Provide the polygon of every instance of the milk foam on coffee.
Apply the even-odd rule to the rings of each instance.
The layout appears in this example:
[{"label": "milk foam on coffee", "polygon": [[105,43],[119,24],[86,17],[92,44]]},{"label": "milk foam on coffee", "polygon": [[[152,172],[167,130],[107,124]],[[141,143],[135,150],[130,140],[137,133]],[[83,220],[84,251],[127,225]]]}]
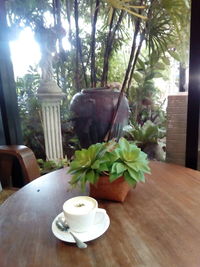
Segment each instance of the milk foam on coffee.
[{"label": "milk foam on coffee", "polygon": [[65,202],[63,207],[64,209],[67,213],[77,215],[86,214],[90,211],[96,207],[96,203],[95,202],[92,198],[84,196],[79,196],[81,197],[76,197],[72,198]]}]

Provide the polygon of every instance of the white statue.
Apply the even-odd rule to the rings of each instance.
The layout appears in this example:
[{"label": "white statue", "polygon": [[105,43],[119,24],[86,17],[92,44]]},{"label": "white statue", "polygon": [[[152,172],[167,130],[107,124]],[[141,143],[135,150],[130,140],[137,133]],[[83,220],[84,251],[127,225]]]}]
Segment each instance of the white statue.
[{"label": "white statue", "polygon": [[41,77],[43,81],[48,81],[53,79],[53,72],[52,61],[53,59],[52,54],[56,49],[56,45],[57,35],[56,30],[54,27],[50,28],[46,28],[42,26],[37,27],[35,34],[36,38],[40,46],[41,52],[41,56],[40,65],[42,73],[42,77]]}]

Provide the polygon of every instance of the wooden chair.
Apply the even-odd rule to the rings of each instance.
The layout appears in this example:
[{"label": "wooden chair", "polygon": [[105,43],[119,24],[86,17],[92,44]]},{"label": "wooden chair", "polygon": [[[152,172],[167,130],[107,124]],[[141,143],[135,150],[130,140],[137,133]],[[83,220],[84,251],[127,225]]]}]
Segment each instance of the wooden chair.
[{"label": "wooden chair", "polygon": [[[34,154],[32,150],[25,146],[21,145],[10,145],[12,146],[2,145],[4,146],[0,146],[0,179],[1,185],[3,189],[0,193],[0,204],[9,196],[17,190],[18,189],[14,187],[17,179],[13,177],[13,174],[16,168],[16,162],[20,169],[20,173],[22,177],[21,186],[22,186],[30,182],[40,176],[39,166],[38,165]],[[19,179],[19,175],[17,175],[18,177],[17,178]]]}]

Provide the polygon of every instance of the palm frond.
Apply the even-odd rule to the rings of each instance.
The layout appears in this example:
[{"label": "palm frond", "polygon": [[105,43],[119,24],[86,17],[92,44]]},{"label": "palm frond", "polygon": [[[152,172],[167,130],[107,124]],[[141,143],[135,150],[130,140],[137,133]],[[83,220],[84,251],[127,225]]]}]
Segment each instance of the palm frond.
[{"label": "palm frond", "polygon": [[111,10],[114,9],[118,9],[123,10],[132,15],[140,18],[145,20],[146,18],[147,20],[147,17],[140,14],[132,10],[133,9],[144,9],[147,7],[143,5],[140,6],[136,5],[132,5],[126,4],[130,2],[130,0],[104,0],[109,6]]}]

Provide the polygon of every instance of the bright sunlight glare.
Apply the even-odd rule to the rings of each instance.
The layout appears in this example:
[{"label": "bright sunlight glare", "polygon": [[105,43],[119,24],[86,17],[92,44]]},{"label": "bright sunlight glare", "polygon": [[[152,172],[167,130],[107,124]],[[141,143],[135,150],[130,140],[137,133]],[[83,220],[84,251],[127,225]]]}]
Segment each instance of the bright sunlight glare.
[{"label": "bright sunlight glare", "polygon": [[[41,56],[39,45],[34,38],[34,33],[30,27],[25,27],[20,33],[18,39],[14,40],[9,43],[11,52],[11,58],[13,65],[14,70],[15,78],[19,77],[23,77],[28,71],[29,67],[30,66],[34,67],[35,66],[39,63]],[[51,13],[49,12],[44,12],[45,27],[49,28],[53,26],[53,18]],[[63,50],[67,51],[71,50],[71,45],[68,39],[68,35],[66,34],[62,40]],[[79,24],[84,28],[83,32],[87,32],[89,34],[91,30],[82,20],[79,20]],[[62,19],[62,24],[64,28],[68,31],[68,23],[63,17]],[[72,29],[75,29],[75,21],[72,19],[71,23]],[[82,39],[86,36],[83,34]]]},{"label": "bright sunlight glare", "polygon": [[41,56],[40,49],[38,44],[35,40],[33,31],[28,27],[27,27],[19,34],[19,38],[17,40],[13,41],[10,42],[11,58],[13,65],[15,77],[22,77],[26,74],[28,70],[30,65],[34,66],[39,63]]}]

